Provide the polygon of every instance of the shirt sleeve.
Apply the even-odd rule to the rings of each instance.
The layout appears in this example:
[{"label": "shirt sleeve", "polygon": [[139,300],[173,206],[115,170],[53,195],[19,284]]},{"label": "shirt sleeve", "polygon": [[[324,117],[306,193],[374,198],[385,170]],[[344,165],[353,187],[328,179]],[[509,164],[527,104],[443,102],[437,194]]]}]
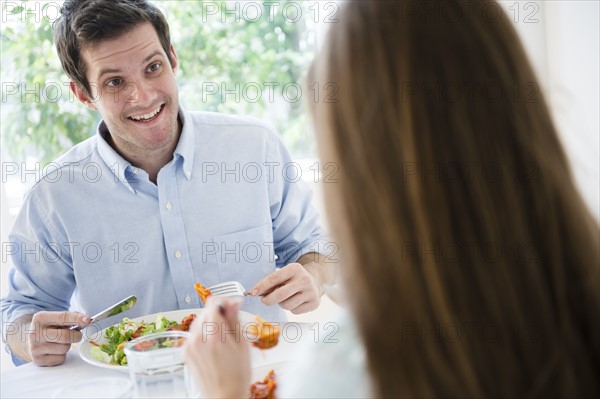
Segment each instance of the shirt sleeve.
[{"label": "shirt sleeve", "polygon": [[69,310],[70,300],[75,288],[75,281],[68,251],[64,251],[64,246],[68,240],[60,237],[49,221],[39,199],[30,192],[24,202],[9,238],[9,242],[4,247],[6,256],[10,256],[13,266],[8,275],[8,290],[1,300],[2,322],[2,339],[6,342],[7,335],[16,330],[10,324],[15,320],[22,316],[40,311],[60,311]]},{"label": "shirt sleeve", "polygon": [[298,163],[294,162],[284,145],[277,135],[273,133],[271,137],[267,162],[269,181],[269,196],[273,233],[273,243],[275,252],[277,256],[276,267],[282,267],[292,262],[296,262],[301,256],[307,253],[315,252],[325,255],[330,252],[332,246],[319,222],[319,215],[312,203],[312,191],[302,179],[302,169]]}]

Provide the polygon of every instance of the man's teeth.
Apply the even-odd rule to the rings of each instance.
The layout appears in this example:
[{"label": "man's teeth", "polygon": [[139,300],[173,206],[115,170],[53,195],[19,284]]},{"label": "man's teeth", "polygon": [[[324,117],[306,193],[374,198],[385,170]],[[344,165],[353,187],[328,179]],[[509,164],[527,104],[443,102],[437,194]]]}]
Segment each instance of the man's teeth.
[{"label": "man's teeth", "polygon": [[146,120],[150,119],[160,112],[161,108],[162,107],[158,107],[156,110],[150,113],[144,115],[136,116],[132,116],[130,117],[131,119],[139,121],[140,120]]}]

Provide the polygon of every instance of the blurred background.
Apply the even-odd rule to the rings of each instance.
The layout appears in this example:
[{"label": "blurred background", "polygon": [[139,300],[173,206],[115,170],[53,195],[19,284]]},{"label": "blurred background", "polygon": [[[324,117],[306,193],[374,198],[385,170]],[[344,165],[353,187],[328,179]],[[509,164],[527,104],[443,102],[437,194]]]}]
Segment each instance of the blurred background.
[{"label": "blurred background", "polygon": [[[303,169],[303,178],[315,190],[318,208],[322,211],[321,190],[313,169],[317,161],[315,142],[305,106],[307,101],[317,101],[336,94],[323,82],[304,82],[303,78],[328,29],[337,22],[336,16],[343,1],[249,1],[154,1],[170,23],[172,40],[180,61],[178,80],[182,105],[188,109],[253,115],[268,121],[276,127],[294,158]],[[68,89],[68,79],[63,73],[53,45],[51,23],[58,15],[61,1],[6,1],[1,2],[0,63],[1,96],[0,127],[0,153],[2,166],[0,239],[5,243],[25,192],[36,180],[36,175],[54,159],[73,145],[95,134],[99,116],[78,103]],[[578,185],[593,215],[600,215],[600,125],[599,1],[501,1],[501,11],[512,20],[524,43],[538,76],[540,86],[552,110],[554,119],[571,160]],[[326,299],[319,310],[293,319],[304,321],[328,320],[338,308]],[[4,293],[10,261],[4,252],[3,244],[0,269],[1,288]],[[1,347],[2,369],[13,366]]]}]

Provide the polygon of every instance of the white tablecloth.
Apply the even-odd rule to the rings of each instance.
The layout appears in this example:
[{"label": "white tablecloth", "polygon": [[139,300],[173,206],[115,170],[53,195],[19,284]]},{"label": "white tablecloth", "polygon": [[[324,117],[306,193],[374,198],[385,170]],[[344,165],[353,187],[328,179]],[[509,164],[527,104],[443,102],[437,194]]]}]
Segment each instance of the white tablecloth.
[{"label": "white tablecloth", "polygon": [[[81,359],[78,352],[78,344],[74,344],[68,354],[65,363],[59,366],[51,367],[39,367],[32,364],[25,365],[0,373],[0,398],[52,398],[55,392],[63,386],[88,379],[92,380],[99,377],[124,378],[128,379],[130,375],[119,371],[115,371],[90,365]],[[324,330],[322,325],[306,323],[285,323],[281,325],[282,331],[278,345],[273,348],[262,351],[253,348],[252,358],[253,374],[253,380],[262,379],[271,365],[289,364],[297,358],[296,351],[300,350],[308,344],[323,339]],[[101,391],[93,393],[99,397],[104,397]]]}]

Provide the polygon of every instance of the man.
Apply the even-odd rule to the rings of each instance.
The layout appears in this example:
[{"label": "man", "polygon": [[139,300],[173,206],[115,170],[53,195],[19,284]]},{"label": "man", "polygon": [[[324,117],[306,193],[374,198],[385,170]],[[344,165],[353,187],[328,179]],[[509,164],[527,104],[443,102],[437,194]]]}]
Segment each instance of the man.
[{"label": "man", "polygon": [[80,341],[81,334],[66,328],[73,325],[86,326],[90,317],[70,310],[72,296],[89,316],[133,293],[139,300],[128,316],[133,317],[166,310],[201,307],[193,286],[197,280],[207,286],[230,280],[239,280],[253,295],[244,298],[244,309],[270,320],[282,320],[282,308],[299,314],[317,308],[326,277],[324,257],[317,253],[326,245],[306,187],[285,177],[291,159],[274,131],[254,119],[184,111],[179,105],[175,76],[179,61],[170,40],[168,25],[161,12],[145,0],[97,1],[66,0],[54,28],[56,45],[63,68],[72,81],[71,89],[80,102],[103,116],[96,136],[78,144],[56,161],[61,167],[44,176],[29,192],[9,240],[19,249],[9,276],[9,291],[2,301],[3,333],[15,361],[32,361],[40,365],[61,365],[72,342]]}]

